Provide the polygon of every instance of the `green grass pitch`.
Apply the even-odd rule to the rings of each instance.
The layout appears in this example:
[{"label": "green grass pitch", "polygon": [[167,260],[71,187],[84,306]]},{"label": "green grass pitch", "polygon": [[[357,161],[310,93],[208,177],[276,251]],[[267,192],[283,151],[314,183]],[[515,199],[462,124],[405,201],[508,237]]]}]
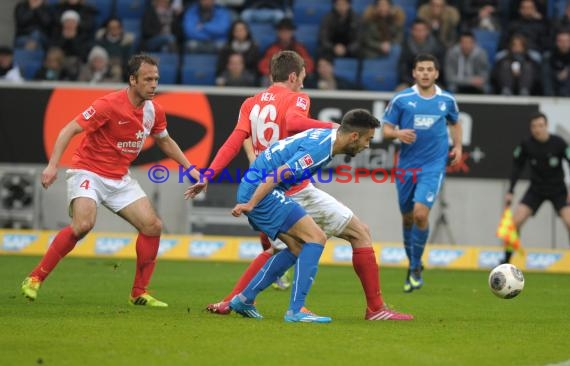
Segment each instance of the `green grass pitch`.
[{"label": "green grass pitch", "polygon": [[206,304],[221,299],[247,264],[186,261],[159,261],[152,283],[153,294],[171,305],[167,310],[128,306],[127,301],[134,270],[134,260],[66,258],[45,283],[36,302],[30,303],[20,295],[20,282],[37,262],[38,257],[0,256],[0,365],[364,365],[544,365],[570,362],[570,275],[527,273],[525,291],[517,298],[504,301],[491,294],[487,286],[487,272],[438,270],[425,270],[426,287],[411,294],[403,294],[401,287],[405,274],[403,269],[381,269],[383,294],[388,303],[399,310],[413,313],[417,318],[410,322],[363,321],[365,303],[360,285],[351,267],[321,266],[307,304],[315,312],[333,317],[332,324],[289,324],[282,320],[288,304],[289,293],[268,289],[258,297],[258,307],[265,320],[244,319],[237,315],[222,316],[206,313],[203,309]]}]

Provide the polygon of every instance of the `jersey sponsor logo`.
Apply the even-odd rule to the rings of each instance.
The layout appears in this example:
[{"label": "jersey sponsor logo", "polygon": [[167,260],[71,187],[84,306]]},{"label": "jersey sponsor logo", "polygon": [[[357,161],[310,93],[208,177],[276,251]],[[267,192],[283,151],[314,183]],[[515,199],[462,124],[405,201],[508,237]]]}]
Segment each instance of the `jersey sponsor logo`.
[{"label": "jersey sponsor logo", "polygon": [[382,248],[380,256],[381,263],[388,264],[397,264],[402,262],[407,259],[406,253],[404,248],[388,247]]},{"label": "jersey sponsor logo", "polygon": [[4,234],[2,240],[2,249],[9,251],[20,251],[29,246],[38,239],[38,235],[18,234]]},{"label": "jersey sponsor logo", "polygon": [[546,269],[550,267],[560,260],[563,254],[557,253],[544,253],[539,252],[535,253],[528,253],[526,260],[526,269]]},{"label": "jersey sponsor logo", "polygon": [[225,243],[221,241],[212,241],[198,240],[194,240],[190,242],[189,253],[190,257],[207,258],[211,256],[217,252],[223,247],[224,247]]},{"label": "jersey sponsor logo", "polygon": [[430,250],[428,258],[428,264],[436,266],[447,266],[451,264],[458,259],[464,254],[464,250],[437,249],[432,249],[434,250]]},{"label": "jersey sponsor logo", "polygon": [[435,115],[414,115],[414,129],[428,129],[438,120],[439,116]]},{"label": "jersey sponsor logo", "polygon": [[308,103],[307,99],[302,97],[298,97],[296,103],[296,107],[298,107],[304,110],[307,110],[308,104]]},{"label": "jersey sponsor logo", "polygon": [[334,247],[333,254],[333,260],[337,262],[348,262],[352,261],[352,250],[351,246],[347,245],[337,245]]},{"label": "jersey sponsor logo", "polygon": [[165,253],[167,252],[174,247],[177,246],[179,241],[176,239],[162,239],[161,237],[158,252],[158,256],[160,256]]},{"label": "jersey sponsor logo", "polygon": [[504,252],[500,251],[480,251],[478,258],[478,266],[481,268],[493,268],[499,264],[504,258]]},{"label": "jersey sponsor logo", "polygon": [[239,259],[253,259],[263,252],[262,245],[258,242],[248,242],[244,241],[239,243],[238,251],[238,255]]},{"label": "jersey sponsor logo", "polygon": [[92,106],[91,106],[83,112],[82,115],[85,120],[89,120],[96,112],[95,108]]},{"label": "jersey sponsor logo", "polygon": [[299,159],[298,158],[298,162],[301,167],[302,168],[306,168],[311,166],[314,162],[310,154],[307,154],[305,155]]},{"label": "jersey sponsor logo", "polygon": [[98,254],[114,254],[122,249],[129,244],[132,240],[131,238],[121,237],[101,237],[96,239],[95,244],[95,252]]}]

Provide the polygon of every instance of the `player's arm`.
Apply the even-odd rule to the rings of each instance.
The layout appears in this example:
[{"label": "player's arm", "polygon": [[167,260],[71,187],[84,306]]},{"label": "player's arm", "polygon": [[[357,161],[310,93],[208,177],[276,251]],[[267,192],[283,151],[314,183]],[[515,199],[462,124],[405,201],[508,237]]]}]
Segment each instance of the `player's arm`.
[{"label": "player's arm", "polygon": [[256,158],[251,137],[248,137],[248,138],[244,140],[242,145],[245,152],[247,156],[249,162],[251,165]]},{"label": "player's arm", "polygon": [[509,187],[508,191],[505,197],[505,205],[509,207],[512,202],[513,194],[515,186],[521,174],[525,164],[527,158],[527,154],[523,144],[522,143],[516,147],[513,152],[513,157],[512,168]]},{"label": "player's arm", "polygon": [[462,128],[461,123],[458,121],[450,125],[450,129],[453,145],[452,152],[451,150],[450,156],[452,157],[451,166],[455,165],[462,160]]},{"label": "player's arm", "polygon": [[294,174],[286,163],[277,169],[275,175],[271,175],[272,179],[267,179],[258,186],[248,202],[247,203],[237,204],[232,211],[233,216],[237,217],[244,213],[252,211],[257,204],[264,198],[282,181],[290,178]]},{"label": "player's arm", "polygon": [[298,111],[294,109],[290,108],[286,114],[285,118],[286,120],[287,131],[289,135],[295,134],[312,128],[320,128],[331,129],[340,127],[339,123],[321,121],[316,119],[311,118]]},{"label": "player's arm", "polygon": [[[179,146],[167,133],[163,135],[155,135],[155,140],[158,146],[164,154],[175,161],[186,169],[190,168],[192,166],[182,151]],[[200,179],[200,175],[197,169],[191,169],[189,173],[195,179],[199,181]]]},{"label": "player's arm", "polygon": [[394,125],[386,121],[385,120],[382,127],[382,131],[384,139],[391,140],[399,139],[402,142],[408,144],[415,142],[416,138],[415,130],[411,129],[399,129]]},{"label": "player's arm", "polygon": [[47,189],[57,178],[57,166],[64,152],[72,138],[83,131],[83,127],[74,119],[61,129],[56,140],[53,151],[47,166],[42,173],[41,181],[43,187]]}]

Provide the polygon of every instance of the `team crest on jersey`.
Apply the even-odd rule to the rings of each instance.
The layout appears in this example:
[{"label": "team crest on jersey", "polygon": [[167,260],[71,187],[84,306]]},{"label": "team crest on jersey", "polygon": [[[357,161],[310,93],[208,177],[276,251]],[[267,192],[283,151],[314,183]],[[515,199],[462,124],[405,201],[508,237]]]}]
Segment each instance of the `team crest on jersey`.
[{"label": "team crest on jersey", "polygon": [[304,110],[308,109],[307,108],[308,103],[306,98],[300,97],[297,98],[296,107],[302,108]]},{"label": "team crest on jersey", "polygon": [[314,162],[312,158],[309,154],[306,154],[298,160],[299,165],[303,168],[306,168],[312,165]]},{"label": "team crest on jersey", "polygon": [[92,106],[91,106],[83,112],[82,115],[85,120],[89,120],[96,112],[95,108]]},{"label": "team crest on jersey", "polygon": [[447,107],[446,106],[445,102],[439,102],[439,108],[441,111],[445,111]]}]

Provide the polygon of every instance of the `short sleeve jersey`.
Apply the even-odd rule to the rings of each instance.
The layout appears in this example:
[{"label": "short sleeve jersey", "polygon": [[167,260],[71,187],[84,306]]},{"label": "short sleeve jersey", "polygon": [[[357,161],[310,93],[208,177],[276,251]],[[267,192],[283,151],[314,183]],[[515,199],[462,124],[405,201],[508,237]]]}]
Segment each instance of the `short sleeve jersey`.
[{"label": "short sleeve jersey", "polygon": [[332,151],[333,145],[336,138],[337,129],[309,129],[282,140],[275,142],[261,154],[257,158],[251,166],[249,171],[242,181],[254,185],[258,185],[265,180],[274,179],[270,172],[275,172],[281,165],[287,165],[294,175],[279,183],[278,188],[285,191],[289,189],[292,184],[303,181],[308,181],[317,170],[327,165],[333,158]]},{"label": "short sleeve jersey", "polygon": [[166,128],[166,116],[162,108],[155,101],[148,100],[140,107],[134,106],[127,97],[127,88],[106,95],[96,100],[84,111],[75,117],[76,122],[85,130],[85,135],[72,160],[72,168],[87,170],[111,179],[119,179],[127,174],[129,166],[139,154],[147,137],[151,135],[155,137],[164,137],[168,135]]},{"label": "short sleeve jersey", "polygon": [[416,133],[416,141],[411,144],[402,143],[399,158],[398,166],[403,169],[412,168],[421,168],[423,172],[439,171],[444,170],[447,161],[449,146],[449,139],[447,125],[447,120],[452,124],[457,123],[459,110],[454,96],[436,86],[436,94],[429,98],[425,98],[420,95],[417,86],[412,87],[404,90],[395,95],[388,105],[382,119],[384,123],[395,125],[400,129],[413,129]]},{"label": "short sleeve jersey", "polygon": [[[271,144],[289,136],[286,124],[286,114],[293,109],[304,116],[308,116],[310,108],[310,99],[307,94],[292,91],[285,87],[278,85],[272,85],[266,90],[247,99],[241,106],[237,125],[236,129],[244,131],[252,138],[252,142],[256,157]],[[309,183],[306,182],[298,186],[292,187],[295,192],[305,187]]]}]

